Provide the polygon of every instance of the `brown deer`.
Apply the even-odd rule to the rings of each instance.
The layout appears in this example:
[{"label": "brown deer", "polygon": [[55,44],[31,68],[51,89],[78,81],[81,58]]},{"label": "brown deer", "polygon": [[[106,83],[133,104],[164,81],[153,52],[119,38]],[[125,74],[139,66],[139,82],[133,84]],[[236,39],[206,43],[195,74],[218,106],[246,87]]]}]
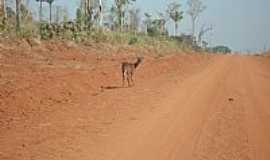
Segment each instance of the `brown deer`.
[{"label": "brown deer", "polygon": [[128,88],[129,87],[131,86],[131,82],[133,86],[134,85],[133,76],[136,69],[143,61],[143,57],[137,57],[137,61],[135,63],[123,62],[122,65],[122,86],[126,85],[125,84],[125,80],[127,80],[128,84]]}]

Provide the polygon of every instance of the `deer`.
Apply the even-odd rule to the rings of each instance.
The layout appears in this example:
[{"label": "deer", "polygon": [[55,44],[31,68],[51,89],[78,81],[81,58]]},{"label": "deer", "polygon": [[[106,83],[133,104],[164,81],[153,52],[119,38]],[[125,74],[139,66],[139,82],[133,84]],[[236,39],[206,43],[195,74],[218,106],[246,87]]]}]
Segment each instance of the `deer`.
[{"label": "deer", "polygon": [[125,85],[125,81],[126,79],[128,83],[128,87],[130,87],[132,82],[133,87],[135,84],[133,78],[133,76],[135,72],[135,71],[138,67],[143,61],[144,58],[142,57],[137,57],[137,59],[135,63],[125,62],[123,62],[121,67],[122,71],[122,84],[123,88]]}]

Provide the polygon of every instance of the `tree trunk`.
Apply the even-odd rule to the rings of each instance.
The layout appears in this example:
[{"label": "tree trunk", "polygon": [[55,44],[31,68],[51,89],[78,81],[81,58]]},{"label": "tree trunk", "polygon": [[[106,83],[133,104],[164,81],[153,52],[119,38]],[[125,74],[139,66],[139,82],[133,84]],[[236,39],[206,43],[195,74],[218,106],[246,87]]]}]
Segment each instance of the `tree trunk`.
[{"label": "tree trunk", "polygon": [[50,12],[50,18],[49,21],[51,25],[52,19],[52,3],[49,4]]},{"label": "tree trunk", "polygon": [[122,30],[122,14],[120,9],[118,7],[118,24],[119,26],[118,25],[119,28],[120,33]]},{"label": "tree trunk", "polygon": [[176,37],[178,34],[178,24],[179,23],[175,22],[175,32],[174,36]]},{"label": "tree trunk", "polygon": [[87,1],[86,4],[87,15],[86,13],[87,19],[87,25],[89,26],[90,25],[91,27],[92,23],[92,14],[91,1],[90,0],[85,0]]},{"label": "tree trunk", "polygon": [[121,32],[123,32],[124,18],[124,13],[121,8],[121,23],[120,28],[121,26]]},{"label": "tree trunk", "polygon": [[88,12],[87,13],[88,9],[87,7],[88,5],[88,1],[86,0],[84,0],[84,16],[86,16]]},{"label": "tree trunk", "polygon": [[99,24],[101,28],[103,24],[103,9],[102,0],[99,0]]},{"label": "tree trunk", "polygon": [[1,1],[4,3],[2,4],[3,6],[4,17],[7,18],[6,5],[6,4],[5,0]]},{"label": "tree trunk", "polygon": [[19,33],[21,28],[20,25],[20,8],[21,0],[16,0],[16,29],[17,33]]},{"label": "tree trunk", "polygon": [[40,0],[40,4],[39,15],[39,21],[42,22],[42,11],[43,5],[42,7],[43,3],[42,5],[42,0]]},{"label": "tree trunk", "polygon": [[196,19],[194,18],[192,18],[192,33],[193,39],[195,36],[195,27]]}]

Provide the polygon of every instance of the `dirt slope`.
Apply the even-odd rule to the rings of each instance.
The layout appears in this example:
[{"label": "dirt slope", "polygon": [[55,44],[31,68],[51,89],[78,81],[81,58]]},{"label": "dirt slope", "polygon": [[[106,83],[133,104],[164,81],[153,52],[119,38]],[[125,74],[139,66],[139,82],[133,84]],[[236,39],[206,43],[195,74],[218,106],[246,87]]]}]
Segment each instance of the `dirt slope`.
[{"label": "dirt slope", "polygon": [[[261,57],[194,55],[172,55],[157,59],[148,55],[145,62],[138,70],[136,76],[136,86],[132,88],[120,88],[119,65],[125,55],[108,56],[101,58],[94,54],[77,56],[77,53],[71,53],[71,59],[56,56],[52,59],[55,63],[48,65],[45,54],[23,59],[24,55],[19,57],[3,54],[1,59],[0,124],[0,159],[7,160],[55,160],[59,159],[72,160],[174,160],[182,159],[193,160],[270,160],[270,108],[270,75],[269,71],[270,65],[269,59]],[[20,66],[14,63],[21,62]]]}]

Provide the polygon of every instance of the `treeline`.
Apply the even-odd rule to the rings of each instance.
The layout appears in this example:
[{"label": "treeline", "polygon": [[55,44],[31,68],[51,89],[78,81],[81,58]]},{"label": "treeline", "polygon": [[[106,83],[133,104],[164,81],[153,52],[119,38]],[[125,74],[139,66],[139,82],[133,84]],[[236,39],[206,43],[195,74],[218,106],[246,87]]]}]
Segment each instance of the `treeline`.
[{"label": "treeline", "polygon": [[[209,48],[208,43],[205,39],[205,35],[209,32],[213,30],[213,26],[202,26],[197,32],[197,22],[200,15],[207,7],[199,0],[188,0],[187,4],[188,8],[185,14],[181,4],[177,1],[172,0],[165,6],[163,12],[151,13],[141,13],[140,9],[135,7],[135,0],[115,0],[111,7],[103,0],[81,0],[76,10],[76,17],[69,17],[68,10],[54,3],[58,0],[35,0],[38,4],[38,16],[33,16],[33,12],[30,8],[30,0],[0,0],[0,28],[1,34],[7,36],[34,37],[38,37],[42,39],[49,39],[56,38],[71,39],[80,42],[91,40],[99,42],[113,41],[122,42],[130,44],[143,43],[147,41],[155,40],[176,43],[176,46],[193,48],[199,50],[204,50],[219,51],[220,46]],[[178,30],[185,15],[188,15],[191,20],[191,33],[180,34]],[[48,4],[49,10],[45,20],[44,4]],[[169,34],[169,24],[173,24],[173,33]],[[220,49],[226,53],[230,51],[229,47],[223,46],[229,49]]]}]

